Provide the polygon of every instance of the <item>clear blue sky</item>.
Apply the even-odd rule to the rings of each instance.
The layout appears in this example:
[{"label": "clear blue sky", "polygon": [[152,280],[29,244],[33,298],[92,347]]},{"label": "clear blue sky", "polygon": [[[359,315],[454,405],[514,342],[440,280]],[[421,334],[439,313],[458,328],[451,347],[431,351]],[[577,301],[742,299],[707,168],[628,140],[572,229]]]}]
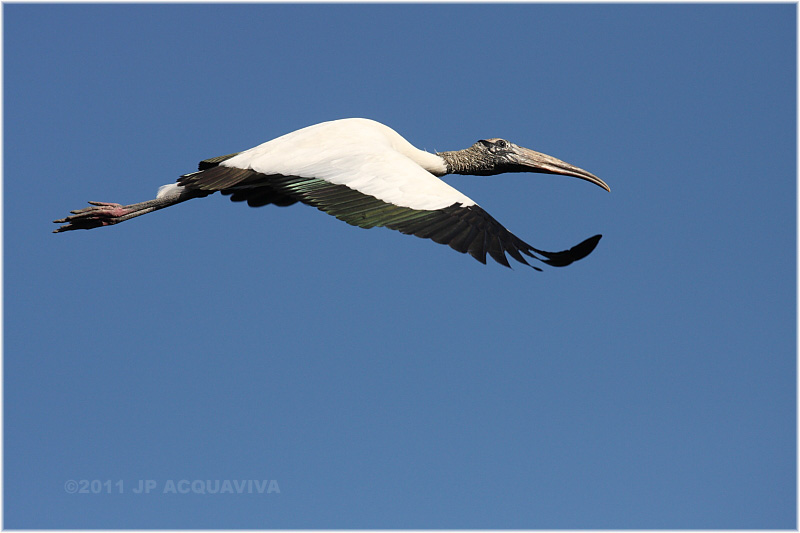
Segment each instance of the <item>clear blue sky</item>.
[{"label": "clear blue sky", "polygon": [[[796,5],[400,5],[368,6],[6,5],[4,10],[4,195],[5,205],[4,500],[5,528],[795,528]],[[590,170],[611,184],[611,194],[578,179],[523,174],[449,179],[521,238],[542,249],[561,250],[599,232],[605,236],[590,257],[565,269],[486,266],[435,243],[383,229],[360,230],[306,206],[252,209],[215,195],[101,230],[52,235],[52,221],[92,200],[129,203],[153,198],[157,187],[193,170],[200,159],[238,151],[315,122],[353,116],[376,118],[425,150],[461,149],[482,138],[503,137]],[[169,492],[180,480],[275,480],[280,493],[208,494]],[[68,493],[69,480],[109,481],[98,494]],[[140,479],[157,483],[149,494],[133,493]]]}]

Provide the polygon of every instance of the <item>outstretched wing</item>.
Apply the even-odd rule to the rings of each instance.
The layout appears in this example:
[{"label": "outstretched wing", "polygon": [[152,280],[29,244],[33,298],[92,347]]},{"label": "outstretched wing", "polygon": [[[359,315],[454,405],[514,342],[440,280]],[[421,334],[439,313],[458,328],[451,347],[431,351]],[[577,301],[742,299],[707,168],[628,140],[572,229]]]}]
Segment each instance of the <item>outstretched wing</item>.
[{"label": "outstretched wing", "polygon": [[466,206],[458,202],[436,209],[416,209],[387,202],[346,185],[331,183],[321,178],[259,173],[253,170],[219,165],[234,155],[202,161],[200,167],[204,170],[181,177],[177,182],[186,188],[211,192],[218,191],[231,196],[232,201],[247,201],[249,205],[257,207],[271,203],[278,205],[290,205],[298,201],[313,206],[350,224],[364,228],[382,226],[408,234],[430,239],[438,243],[445,244],[462,253],[468,253],[485,265],[487,254],[503,266],[510,266],[505,253],[521,263],[531,266],[525,259],[524,255],[554,266],[565,266],[588,255],[595,247],[601,236],[593,237],[567,251],[554,253],[535,249],[514,235],[475,203]]},{"label": "outstretched wing", "polygon": [[298,201],[313,206],[350,224],[365,228],[381,226],[448,245],[485,263],[487,254],[503,265],[509,266],[505,253],[526,265],[524,255],[555,266],[564,266],[590,253],[600,237],[594,237],[566,252],[552,253],[535,249],[511,233],[469,198],[434,175],[446,172],[443,160],[438,156],[416,149],[390,128],[368,120],[350,119],[319,124],[296,131],[245,151],[202,161],[197,172],[180,177],[178,184],[189,189],[207,192],[221,191],[235,201],[246,201],[250,206],[290,205]]}]

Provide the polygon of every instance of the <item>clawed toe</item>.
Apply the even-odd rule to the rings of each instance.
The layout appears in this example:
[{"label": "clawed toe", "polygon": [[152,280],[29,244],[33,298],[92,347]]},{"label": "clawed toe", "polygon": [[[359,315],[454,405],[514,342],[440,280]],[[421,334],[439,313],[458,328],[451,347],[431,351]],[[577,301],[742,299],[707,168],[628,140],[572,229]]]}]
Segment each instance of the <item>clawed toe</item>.
[{"label": "clawed toe", "polygon": [[121,204],[117,203],[99,202],[90,201],[87,202],[92,206],[81,209],[69,211],[75,215],[80,215],[86,213],[94,213],[98,214],[103,213],[114,208],[122,208]]},{"label": "clawed toe", "polygon": [[103,226],[115,224],[123,216],[130,213],[125,207],[117,203],[99,202],[89,201],[90,207],[71,211],[72,215],[61,219],[54,220],[54,223],[65,223],[65,225],[60,227],[53,231],[55,233],[80,229],[90,229]]}]

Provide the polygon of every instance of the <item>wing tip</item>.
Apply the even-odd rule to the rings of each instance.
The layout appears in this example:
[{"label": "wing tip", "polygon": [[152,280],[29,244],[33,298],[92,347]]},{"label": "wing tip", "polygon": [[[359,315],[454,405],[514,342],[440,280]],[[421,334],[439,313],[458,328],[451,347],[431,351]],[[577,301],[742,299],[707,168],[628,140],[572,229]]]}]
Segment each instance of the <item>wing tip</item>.
[{"label": "wing tip", "polygon": [[586,239],[568,250],[557,252],[546,252],[539,250],[531,249],[546,258],[540,261],[554,267],[563,267],[571,264],[586,257],[594,251],[602,237],[602,234],[598,234]]}]

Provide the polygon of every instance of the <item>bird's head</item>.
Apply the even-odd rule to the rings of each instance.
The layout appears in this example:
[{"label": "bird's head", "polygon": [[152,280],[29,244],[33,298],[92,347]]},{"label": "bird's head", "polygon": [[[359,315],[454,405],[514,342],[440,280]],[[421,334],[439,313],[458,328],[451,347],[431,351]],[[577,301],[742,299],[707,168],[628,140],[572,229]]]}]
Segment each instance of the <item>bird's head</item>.
[{"label": "bird's head", "polygon": [[438,154],[445,160],[449,173],[475,175],[492,175],[511,172],[529,172],[555,174],[576,177],[591,182],[610,192],[609,186],[594,174],[551,156],[522,147],[516,145],[504,139],[493,138],[479,141],[470,147],[464,150],[450,152],[442,152]]}]

